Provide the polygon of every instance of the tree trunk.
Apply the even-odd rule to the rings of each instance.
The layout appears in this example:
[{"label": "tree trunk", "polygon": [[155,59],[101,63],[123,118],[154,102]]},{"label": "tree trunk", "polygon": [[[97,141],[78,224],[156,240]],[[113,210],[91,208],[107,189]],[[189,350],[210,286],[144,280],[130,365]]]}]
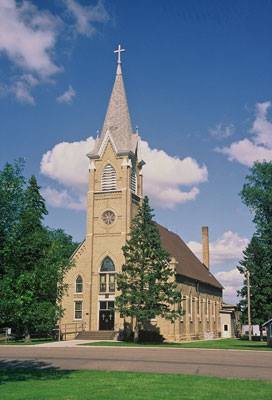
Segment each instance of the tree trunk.
[{"label": "tree trunk", "polygon": [[140,326],[138,321],[136,318],[136,323],[134,333],[134,343],[138,343],[139,339],[139,334]]},{"label": "tree trunk", "polygon": [[259,327],[260,333],[260,341],[263,341],[263,333],[262,326],[260,323]]},{"label": "tree trunk", "polygon": [[25,337],[24,341],[26,342],[30,342],[31,341],[31,337],[29,332],[27,328],[25,331]]}]

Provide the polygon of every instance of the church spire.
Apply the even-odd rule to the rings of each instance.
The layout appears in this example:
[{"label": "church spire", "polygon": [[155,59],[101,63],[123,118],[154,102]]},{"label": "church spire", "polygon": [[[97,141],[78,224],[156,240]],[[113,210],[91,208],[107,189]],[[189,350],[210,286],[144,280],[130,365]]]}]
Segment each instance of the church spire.
[{"label": "church spire", "polygon": [[131,122],[125,89],[123,79],[121,63],[121,53],[125,51],[120,44],[117,49],[113,52],[117,54],[117,67],[115,80],[109,102],[105,118],[100,136],[95,147],[95,153],[99,153],[102,144],[106,135],[110,136],[115,146],[118,153],[127,153],[131,151],[135,141],[133,137]]}]

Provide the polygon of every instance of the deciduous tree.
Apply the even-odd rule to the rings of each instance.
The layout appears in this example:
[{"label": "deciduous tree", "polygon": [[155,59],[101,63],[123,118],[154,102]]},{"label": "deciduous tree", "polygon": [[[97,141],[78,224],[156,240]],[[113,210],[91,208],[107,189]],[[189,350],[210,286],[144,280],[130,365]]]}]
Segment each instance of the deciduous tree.
[{"label": "deciduous tree", "polygon": [[8,163],[5,166],[1,172],[0,170],[0,281],[5,273],[7,267],[6,258],[6,249],[8,245],[12,240],[15,228],[21,214],[24,202],[24,190],[25,180],[23,173],[24,162],[22,160],[18,160],[13,165]]},{"label": "deciduous tree", "polygon": [[[51,230],[44,226],[43,220],[47,212],[45,202],[40,193],[40,189],[34,176],[31,177],[26,188],[24,186],[24,180],[21,169],[8,165],[0,174],[0,188],[6,200],[1,203],[4,217],[1,221],[2,229],[1,253],[4,267],[2,269],[2,278],[0,282],[0,325],[11,327],[16,334],[24,334],[28,339],[31,333],[46,333],[51,331],[62,314],[61,299],[65,289],[64,278],[65,273],[72,266],[70,258],[76,246],[71,237],[60,230]],[[11,189],[7,184],[8,177],[12,178]],[[9,227],[6,233],[5,224]]]}]

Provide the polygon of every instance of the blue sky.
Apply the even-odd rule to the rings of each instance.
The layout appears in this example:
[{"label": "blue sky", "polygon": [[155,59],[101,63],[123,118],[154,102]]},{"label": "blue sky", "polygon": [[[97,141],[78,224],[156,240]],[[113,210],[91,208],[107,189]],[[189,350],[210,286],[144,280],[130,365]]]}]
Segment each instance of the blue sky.
[{"label": "blue sky", "polygon": [[[200,225],[209,225],[212,254],[212,270],[227,288],[226,298],[232,301],[240,280],[234,269],[242,250],[253,232],[250,213],[242,204],[238,195],[250,166],[257,159],[272,159],[271,89],[272,85],[272,2],[267,0],[253,1],[183,1],[141,0],[133,3],[123,0],[102,2],[77,0],[26,1],[2,0],[0,4],[0,111],[1,129],[0,166],[19,157],[26,157],[26,175],[36,174],[47,199],[49,215],[46,221],[49,226],[63,228],[77,240],[81,240],[85,233],[85,213],[82,209],[85,194],[83,149],[92,145],[92,138],[101,127],[114,78],[116,63],[113,51],[120,42],[126,50],[123,59],[123,71],[133,126],[138,125],[150,166],[146,173],[147,190],[155,209],[157,220],[178,233],[199,253]],[[41,172],[41,161],[47,152],[47,159]],[[165,197],[155,191],[156,187],[161,187]],[[171,208],[164,207],[171,202]]]}]

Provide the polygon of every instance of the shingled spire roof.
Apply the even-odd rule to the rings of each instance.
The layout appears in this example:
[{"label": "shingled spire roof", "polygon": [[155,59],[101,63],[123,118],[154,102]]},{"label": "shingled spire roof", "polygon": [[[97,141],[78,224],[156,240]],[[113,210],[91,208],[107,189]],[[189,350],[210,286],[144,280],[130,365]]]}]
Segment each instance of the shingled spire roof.
[{"label": "shingled spire roof", "polygon": [[109,102],[103,126],[102,130],[98,138],[97,138],[94,150],[88,157],[96,157],[99,153],[105,137],[109,135],[112,140],[118,154],[128,153],[131,151],[135,151],[138,135],[134,134],[133,135],[127,100],[123,79],[120,56],[118,56],[116,76]]}]

